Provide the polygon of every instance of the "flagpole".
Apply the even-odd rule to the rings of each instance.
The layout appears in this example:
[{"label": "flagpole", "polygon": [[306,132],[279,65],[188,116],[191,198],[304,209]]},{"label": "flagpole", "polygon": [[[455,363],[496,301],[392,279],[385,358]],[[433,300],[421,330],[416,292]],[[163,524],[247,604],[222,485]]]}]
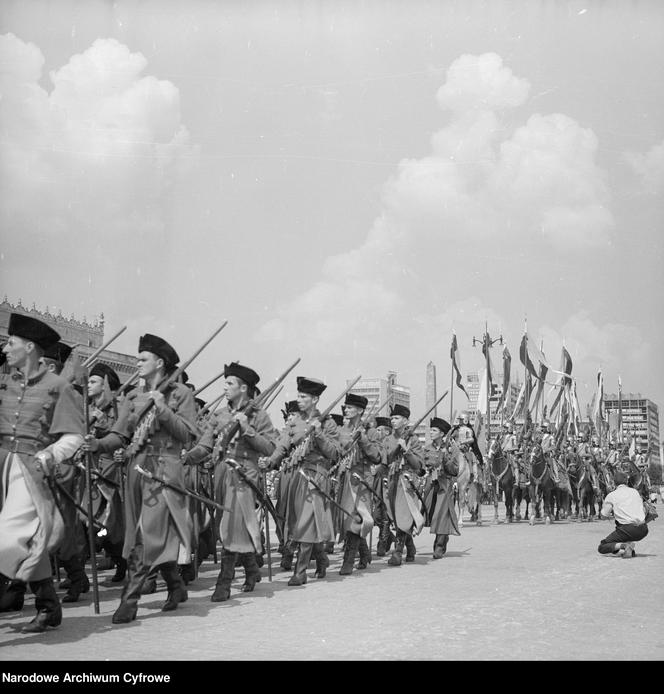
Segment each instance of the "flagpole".
[{"label": "flagpole", "polygon": [[527,415],[529,411],[530,387],[528,371],[528,345],[527,322],[527,317],[524,317],[524,348],[525,352],[524,357],[524,400],[523,417],[522,432],[525,431]]},{"label": "flagpole", "polygon": [[453,405],[454,383],[454,360],[452,357],[451,362],[451,374],[450,397],[450,422],[449,420],[450,425],[454,425],[454,422],[452,421],[453,413]]},{"label": "flagpole", "polygon": [[622,391],[621,378],[619,374],[618,379],[618,392],[619,398],[618,421],[618,426],[619,442],[621,446],[623,443],[623,433],[622,410]]}]

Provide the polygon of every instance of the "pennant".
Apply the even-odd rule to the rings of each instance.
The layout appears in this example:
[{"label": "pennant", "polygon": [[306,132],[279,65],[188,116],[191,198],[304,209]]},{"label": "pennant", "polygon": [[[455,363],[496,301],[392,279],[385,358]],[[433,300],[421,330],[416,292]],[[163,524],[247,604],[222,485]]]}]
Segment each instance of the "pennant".
[{"label": "pennant", "polygon": [[603,427],[603,422],[605,421],[604,404],[603,376],[600,368],[597,375],[597,390],[594,399],[592,414],[592,420],[597,431],[600,436],[602,435]]},{"label": "pennant", "polygon": [[482,372],[482,373],[478,395],[477,406],[477,411],[486,417],[487,415],[487,395],[490,385],[487,376],[488,376],[486,367]]},{"label": "pennant", "polygon": [[550,413],[553,414],[561,399],[564,388],[569,386],[571,382],[570,376],[572,371],[572,366],[573,366],[571,357],[564,346],[562,348],[560,372],[567,375],[560,376],[559,381],[556,387],[560,388],[550,409]]},{"label": "pennant", "polygon": [[520,358],[521,362],[532,376],[539,380],[540,378],[540,364],[545,365],[548,372],[549,367],[543,353],[540,351],[525,331],[520,347]]},{"label": "pennant", "polygon": [[503,382],[501,398],[497,406],[500,407],[505,408],[509,400],[509,396],[511,369],[511,356],[506,344],[503,348]]},{"label": "pennant", "polygon": [[456,384],[464,393],[468,399],[470,399],[467,392],[464,387],[462,381],[460,360],[458,354],[458,349],[456,335],[454,332],[453,335],[450,353],[453,368],[456,374]]}]

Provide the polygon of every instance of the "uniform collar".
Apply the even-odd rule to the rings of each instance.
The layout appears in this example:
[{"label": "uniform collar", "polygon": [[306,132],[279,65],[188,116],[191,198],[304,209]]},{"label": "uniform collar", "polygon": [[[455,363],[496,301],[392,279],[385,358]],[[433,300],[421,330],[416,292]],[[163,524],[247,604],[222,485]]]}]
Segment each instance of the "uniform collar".
[{"label": "uniform collar", "polygon": [[12,378],[15,380],[24,382],[28,385],[33,385],[38,382],[49,372],[48,368],[43,364],[34,375],[26,379],[25,375],[19,369],[15,369],[12,374]]}]

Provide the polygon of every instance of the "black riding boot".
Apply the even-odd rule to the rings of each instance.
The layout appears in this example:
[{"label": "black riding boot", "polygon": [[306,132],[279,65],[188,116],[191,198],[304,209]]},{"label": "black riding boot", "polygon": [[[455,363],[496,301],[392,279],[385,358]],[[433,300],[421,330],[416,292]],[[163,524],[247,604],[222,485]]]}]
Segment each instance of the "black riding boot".
[{"label": "black riding boot", "polygon": [[406,554],[406,562],[414,562],[416,553],[416,548],[411,534],[407,533],[405,538]]},{"label": "black riding boot", "polygon": [[355,559],[357,553],[360,540],[360,535],[348,531],[346,534],[345,546],[342,566],[339,572],[340,575],[350,575],[352,572]]},{"label": "black riding boot", "polygon": [[433,559],[438,559],[442,558],[446,551],[449,538],[449,534],[437,534],[434,543]]},{"label": "black riding boot", "polygon": [[325,543],[321,542],[322,543],[314,543],[312,550],[312,556],[315,560],[316,564],[315,578],[325,578],[327,569],[329,566],[330,562],[325,549]]},{"label": "black riding boot", "polygon": [[282,558],[280,564],[281,568],[286,571],[292,570],[292,564],[295,553],[296,544],[290,540],[284,544],[282,554]]},{"label": "black riding boot", "polygon": [[49,627],[56,627],[60,625],[62,620],[62,609],[56,593],[52,578],[49,578],[38,581],[31,581],[29,584],[30,588],[35,595],[35,606],[37,610],[37,614],[31,622],[22,629],[22,633],[37,633],[44,632]]},{"label": "black riding boot", "polygon": [[68,576],[70,583],[67,592],[62,599],[62,603],[72,603],[78,601],[80,594],[89,592],[90,586],[90,582],[84,570],[84,561],[82,555],[74,555],[73,557],[61,561],[61,564]]},{"label": "black riding boot", "polygon": [[143,591],[143,587],[149,574],[151,574],[151,567],[143,563],[139,558],[139,552],[142,556],[142,546],[137,550],[135,549],[131,551],[130,556],[127,562],[127,575],[128,579],[122,591],[120,604],[116,610],[112,618],[112,623],[117,624],[130,622],[136,618],[138,602]]},{"label": "black riding boot", "polygon": [[158,571],[156,567],[152,567],[147,574],[145,580],[141,589],[141,595],[154,594],[157,589],[157,581]]},{"label": "black riding boot", "polygon": [[218,575],[214,592],[211,597],[211,601],[216,602],[221,602],[226,601],[230,598],[231,584],[233,579],[237,553],[228,551],[223,549],[221,555],[221,568]]},{"label": "black riding boot", "polygon": [[22,610],[24,603],[24,597],[26,592],[27,586],[25,582],[17,580],[12,580],[6,584],[5,589],[0,598],[0,612],[18,611]]},{"label": "black riding boot", "polygon": [[402,563],[402,558],[406,535],[403,531],[398,530],[396,538],[395,548],[389,560],[388,559],[388,564],[394,566],[400,566]]},{"label": "black riding boot", "polygon": [[307,576],[306,572],[309,564],[313,548],[313,543],[308,543],[300,542],[295,570],[293,575],[288,582],[288,586],[298,586],[306,584],[307,580]]},{"label": "black riding boot", "polygon": [[384,521],[380,527],[379,540],[377,544],[377,556],[385,556],[390,550],[391,545],[395,540],[395,535],[390,531],[389,521]]},{"label": "black riding boot", "polygon": [[329,554],[333,554],[334,552],[335,546],[335,542],[333,541],[329,541],[325,543],[324,544],[324,551]]},{"label": "black riding boot", "polygon": [[358,570],[366,569],[369,563],[371,563],[371,553],[367,542],[365,538],[360,537],[358,548],[359,552],[359,561],[357,567]]},{"label": "black riding boot", "polygon": [[177,563],[174,561],[161,564],[159,568],[162,577],[166,583],[168,592],[167,599],[162,607],[162,611],[172,611],[176,609],[179,603],[187,602],[188,594],[181,575],[178,570]]},{"label": "black riding boot", "polygon": [[257,562],[257,556],[261,556],[253,552],[239,554],[240,555],[245,572],[245,581],[242,587],[242,592],[253,592],[256,582],[260,582],[261,578],[260,568]]}]

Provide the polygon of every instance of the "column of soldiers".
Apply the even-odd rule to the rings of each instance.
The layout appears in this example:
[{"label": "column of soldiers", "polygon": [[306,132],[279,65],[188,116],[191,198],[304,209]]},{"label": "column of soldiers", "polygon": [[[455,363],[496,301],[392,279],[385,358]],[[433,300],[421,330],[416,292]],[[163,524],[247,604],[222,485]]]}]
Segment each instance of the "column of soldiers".
[{"label": "column of soldiers", "polygon": [[[78,601],[91,587],[84,568],[87,559],[86,524],[93,523],[98,551],[104,551],[116,572],[109,581],[123,588],[112,621],[116,625],[136,620],[141,595],[155,591],[158,573],[168,588],[162,611],[173,611],[188,600],[187,584],[196,578],[198,566],[221,546],[220,565],[211,601],[229,601],[237,567],[244,569],[243,592],[252,592],[261,578],[265,554],[272,550],[264,529],[275,526],[283,570],[292,571],[288,586],[305,586],[311,561],[315,562],[314,578],[324,579],[330,564],[329,553],[335,542],[344,546],[339,575],[366,569],[372,559],[373,526],[378,530],[375,557],[388,557],[388,567],[416,561],[415,536],[427,527],[433,538],[433,559],[440,559],[446,554],[450,535],[460,535],[455,494],[459,450],[476,460],[475,474],[486,484],[488,477],[474,431],[464,416],[452,426],[438,416],[429,420],[430,442],[422,446],[406,406],[394,404],[388,417],[371,416],[366,398],[346,390],[334,403],[344,398],[341,415],[319,410],[318,402],[328,386],[317,378],[297,376],[297,399],[285,403],[283,426],[278,430],[263,407],[257,371],[236,361],[224,367],[224,405],[208,410],[181,376],[180,357],[168,342],[152,333],[141,336],[138,343],[139,386],[122,390],[117,373],[99,361],[89,370],[86,390],[59,375],[70,353],[55,330],[32,317],[11,314],[8,343],[2,348],[11,372],[0,377],[0,611],[21,611],[28,587],[35,596],[36,617],[22,630],[35,633],[61,625],[62,603]],[[522,431],[518,437],[508,424],[501,444],[511,457],[516,478],[525,476],[525,453],[536,441],[552,459],[562,446],[548,429]],[[567,443],[579,457],[610,458],[612,453],[580,439]],[[85,460],[92,458],[92,508],[86,509]],[[55,589],[54,573],[65,570],[67,591],[61,601]],[[87,397],[89,421],[84,421],[83,397]]]}]

